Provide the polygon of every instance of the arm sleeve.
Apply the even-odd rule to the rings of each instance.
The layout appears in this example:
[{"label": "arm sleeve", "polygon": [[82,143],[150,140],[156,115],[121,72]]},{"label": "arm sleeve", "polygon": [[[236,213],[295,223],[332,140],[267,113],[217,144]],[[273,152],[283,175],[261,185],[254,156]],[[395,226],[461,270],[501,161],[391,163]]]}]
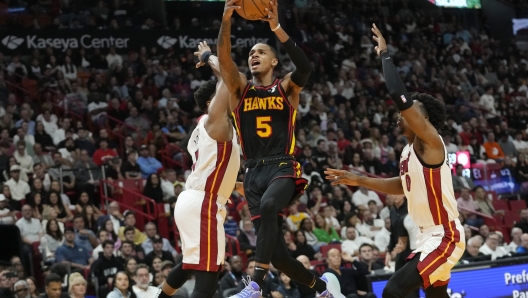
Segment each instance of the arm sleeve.
[{"label": "arm sleeve", "polygon": [[308,81],[311,73],[311,64],[307,56],[297,45],[290,37],[283,45],[296,68],[292,71],[291,79],[296,85],[300,87],[304,87]]},{"label": "arm sleeve", "polygon": [[388,51],[381,52],[381,57],[384,76],[389,93],[396,104],[399,110],[399,111],[403,111],[411,107],[413,103],[411,97],[399,75],[398,71],[394,64],[393,65],[392,59],[389,55]]}]

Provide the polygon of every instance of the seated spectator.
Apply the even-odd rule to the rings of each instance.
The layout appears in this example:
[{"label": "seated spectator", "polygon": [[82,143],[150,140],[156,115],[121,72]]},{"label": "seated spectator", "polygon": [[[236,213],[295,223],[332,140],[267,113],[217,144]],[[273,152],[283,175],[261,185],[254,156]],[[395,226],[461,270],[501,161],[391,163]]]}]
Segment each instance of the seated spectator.
[{"label": "seated spectator", "polygon": [[[7,160],[7,164],[5,167],[5,169],[2,174],[3,174],[3,181],[9,181],[11,177],[10,168],[13,166],[18,166],[18,164],[14,156],[10,156]],[[20,174],[19,176],[21,181],[23,181],[28,182],[29,180],[27,173],[21,167],[20,170]],[[5,182],[4,185],[6,185]]]},{"label": "seated spectator", "polygon": [[131,277],[135,276],[134,275],[134,273],[138,264],[135,258],[134,257],[130,257],[123,261],[121,257],[120,256],[116,258],[123,264],[124,268],[124,272]]},{"label": "seated spectator", "polygon": [[55,209],[49,206],[45,206],[43,210],[42,217],[42,227],[45,232],[46,226],[48,221],[53,220],[57,220],[60,229],[63,234],[64,232],[64,227],[65,227],[64,223],[59,221],[57,218],[57,213]]},{"label": "seated spectator", "polygon": [[[28,283],[24,280],[19,280],[14,284],[13,288],[15,295],[16,298],[25,298],[29,297],[29,287]],[[5,296],[1,296],[3,297],[7,297],[7,295]]]},{"label": "seated spectator", "polygon": [[[156,237],[157,233],[157,225],[152,222],[150,222],[146,224],[144,229],[147,239],[142,243],[142,247],[146,255],[150,253],[153,249],[153,244],[152,240]],[[167,251],[171,253],[173,257],[175,257],[179,254],[177,252],[174,248],[170,243],[168,239],[164,238],[162,238],[163,243],[162,250]]]},{"label": "seated spectator", "polygon": [[334,242],[338,242],[341,240],[339,236],[335,230],[331,225],[327,223],[323,216],[320,214],[316,214],[315,217],[315,227],[316,227],[313,231],[317,238],[318,242],[330,243]]},{"label": "seated spectator", "polygon": [[137,151],[135,150],[128,150],[126,154],[127,156],[127,160],[123,165],[121,168],[122,174],[125,179],[140,179],[142,178],[141,174],[141,170],[139,166],[136,162],[137,158]]},{"label": "seated spectator", "polygon": [[520,228],[516,227],[513,227],[511,231],[511,239],[512,241],[506,246],[504,247],[510,252],[514,252],[518,249],[516,248],[521,245],[521,237],[523,234],[522,230]]},{"label": "seated spectator", "polygon": [[83,276],[79,273],[75,272],[69,276],[68,281],[69,286],[68,291],[69,295],[70,293],[71,298],[96,298],[93,296],[89,296],[85,295],[87,291],[87,286],[88,286],[87,282]]},{"label": "seated spectator", "polygon": [[277,288],[277,292],[278,292],[284,297],[301,298],[300,293],[296,283],[292,282],[290,278],[285,274],[281,271],[279,274],[279,284]]},{"label": "seated spectator", "polygon": [[382,269],[385,267],[382,264],[375,262],[373,255],[373,247],[371,244],[365,243],[359,247],[359,262],[366,266],[369,272],[380,269]]},{"label": "seated spectator", "polygon": [[99,297],[104,297],[104,294],[107,294],[111,288],[110,287],[114,279],[117,272],[123,270],[122,264],[117,259],[114,254],[114,242],[111,240],[106,240],[102,243],[103,251],[99,253],[97,260],[91,266],[91,270],[92,274],[96,277],[98,281],[99,291]]},{"label": "seated spectator", "polygon": [[79,247],[83,248],[90,253],[92,253],[93,249],[99,244],[95,236],[95,235],[92,231],[85,228],[85,224],[86,224],[82,215],[75,215],[73,222],[74,229],[75,235],[75,242]]},{"label": "seated spectator", "polygon": [[238,223],[234,220],[233,216],[229,215],[226,218],[225,222],[224,220],[224,229],[226,234],[233,237],[237,237],[237,235],[239,231],[239,227]]},{"label": "seated spectator", "polygon": [[499,161],[503,160],[505,157],[505,155],[502,149],[499,144],[495,141],[495,137],[494,133],[490,131],[487,135],[487,141],[483,144],[487,158],[492,160]]},{"label": "seated spectator", "polygon": [[102,101],[103,98],[104,100],[104,95],[100,94],[95,94],[91,97],[93,101],[89,104],[87,108],[92,120],[92,122],[100,127],[104,124],[107,119],[107,115],[106,112],[108,108],[108,104],[106,101]]},{"label": "seated spectator", "polygon": [[497,142],[502,150],[503,154],[504,152],[505,157],[515,158],[516,152],[515,145],[509,140],[510,136],[507,132],[503,132],[500,136],[500,138],[498,142]]},{"label": "seated spectator", "polygon": [[29,288],[29,292],[30,298],[37,298],[39,295],[39,291],[36,285],[37,285],[36,279],[33,277],[28,277],[27,276],[26,281],[28,284]]},{"label": "seated spectator", "polygon": [[340,235],[342,239],[345,239],[346,237],[346,231],[348,227],[353,227],[355,228],[356,226],[361,224],[361,221],[355,212],[352,212],[345,217],[345,218],[343,227],[341,228]]},{"label": "seated spectator", "polygon": [[99,208],[98,208],[93,204],[91,199],[87,192],[83,192],[79,195],[79,199],[77,200],[77,204],[75,205],[75,209],[77,213],[81,213],[83,209],[87,206],[91,206],[92,207],[94,211],[94,215],[95,219],[99,221],[99,217],[104,215],[103,214]]},{"label": "seated spectator", "polygon": [[33,158],[27,153],[26,149],[26,145],[24,141],[20,141],[17,143],[17,151],[15,151],[14,156],[16,158],[17,162],[20,166],[26,173],[33,173]]},{"label": "seated spectator", "polygon": [[86,150],[89,156],[93,156],[97,148],[96,147],[93,138],[89,135],[90,133],[83,127],[78,127],[77,132],[78,138],[73,142],[75,142],[75,146],[82,151],[82,150]]},{"label": "seated spectator", "polygon": [[[145,260],[145,256],[146,256],[141,245],[142,244],[135,244],[133,248],[134,252],[134,257],[135,255],[137,259],[141,261]],[[125,239],[127,241],[133,242],[135,237],[135,229],[131,227],[126,227],[124,231]]]},{"label": "seated spectator", "polygon": [[354,193],[352,197],[352,201],[355,206],[362,211],[363,210],[367,210],[368,208],[368,202],[372,200],[374,200],[380,209],[384,206],[383,205],[377,193],[366,188],[367,187],[359,186],[357,191],[355,192]]},{"label": "seated spectator", "polygon": [[101,179],[101,171],[99,167],[91,160],[86,149],[81,151],[80,159],[76,162],[74,166],[76,182],[77,187],[80,191],[87,192],[91,197],[95,197],[95,194],[99,187],[99,182]]},{"label": "seated spectator", "polygon": [[34,212],[34,217],[40,220],[42,219],[42,214],[44,207],[44,198],[48,198],[47,192],[43,188],[42,182],[38,177],[33,180],[33,188],[31,193],[26,196],[26,203],[32,207]]},{"label": "seated spectator", "polygon": [[368,202],[368,209],[372,216],[374,220],[379,219],[381,219],[379,215],[380,210],[381,210],[377,205],[377,203],[373,200],[372,200]]},{"label": "seated spectator", "polygon": [[289,230],[293,232],[298,230],[303,219],[310,217],[307,213],[303,212],[299,212],[298,209],[299,202],[297,202],[292,204],[288,207],[289,213],[289,214],[286,220]]},{"label": "seated spectator", "polygon": [[145,298],[156,297],[158,292],[158,288],[150,285],[150,280],[149,267],[143,264],[140,264],[136,266],[135,276],[134,274],[135,285],[131,287],[137,298]]},{"label": "seated spectator", "polygon": [[361,236],[364,236],[372,239],[382,230],[385,225],[384,221],[380,219],[374,219],[371,212],[368,209],[363,211],[362,215],[363,219],[362,223],[356,226],[357,231],[359,232]]},{"label": "seated spectator", "polygon": [[470,190],[470,189],[474,189],[475,187],[473,180],[470,178],[463,176],[463,172],[464,168],[460,163],[456,167],[456,175],[452,175],[452,178],[453,188],[455,192],[460,192],[463,188]]},{"label": "seated spectator", "polygon": [[91,231],[95,234],[98,230],[97,222],[95,216],[95,212],[92,206],[90,205],[86,205],[81,212],[81,214],[84,220],[86,228],[87,229]]},{"label": "seated spectator", "polygon": [[499,243],[499,236],[497,233],[493,232],[492,233],[491,232],[487,238],[486,237],[485,244],[481,247],[480,247],[479,251],[486,255],[491,255],[491,259],[492,261],[498,258],[508,255],[508,253],[504,247],[498,245]]},{"label": "seated spectator", "polygon": [[130,107],[129,117],[125,119],[125,125],[126,123],[130,134],[132,135],[134,139],[138,140],[140,139],[144,139],[147,135],[150,129],[150,125],[149,121],[144,118],[143,116],[139,115],[137,107]]},{"label": "seated spectator", "polygon": [[484,224],[485,225],[481,225],[479,229],[479,235],[484,239],[485,239],[490,235],[490,231],[488,226]]},{"label": "seated spectator", "polygon": [[[45,171],[45,170],[44,166],[38,163],[34,165],[34,172],[32,178],[33,182],[32,183],[32,192],[38,192],[42,194],[43,198],[47,197],[47,193],[51,186],[52,182],[50,176]],[[36,180],[40,180],[38,186]]]},{"label": "seated spectator", "polygon": [[119,252],[118,261],[123,264],[123,267],[125,267],[126,260],[130,258],[134,258],[138,263],[138,259],[135,257],[135,253],[134,249],[135,245],[133,242],[124,240],[126,241],[121,241],[121,246]]},{"label": "seated spectator", "polygon": [[7,200],[3,194],[0,194],[0,224],[14,224],[16,221],[16,216],[11,206],[9,206]]},{"label": "seated spectator", "polygon": [[[338,249],[333,248],[328,251],[327,258],[328,269],[324,272],[329,272],[335,275],[339,281],[341,288],[341,293],[348,298],[360,297],[371,298],[375,298],[374,294],[366,292],[368,289],[365,276],[369,274],[368,268],[345,252],[341,253]],[[342,260],[349,262],[352,262],[353,266],[352,268],[341,267]]]},{"label": "seated spectator", "polygon": [[[34,153],[33,158],[34,166],[33,170],[35,173],[35,168],[37,164],[43,167],[43,170],[47,170],[54,165],[54,162],[52,158],[49,153],[45,153],[42,148],[42,146],[40,143],[36,143],[34,147]],[[45,174],[49,177],[47,173]]]},{"label": "seated spectator", "polygon": [[[50,185],[50,192],[53,191],[60,195],[60,199],[64,205],[65,208],[72,210],[76,209],[75,208],[71,203],[69,198],[66,194],[61,192],[61,185],[59,181],[55,180],[53,180]],[[49,196],[49,191],[48,193],[48,198]]]},{"label": "seated spectator", "polygon": [[75,177],[74,172],[70,165],[69,166],[69,161],[63,158],[60,152],[55,152],[53,155],[53,159],[55,163],[53,167],[48,170],[48,173],[53,181],[58,181],[62,180],[63,184],[64,191],[75,190]]},{"label": "seated spectator", "polygon": [[135,213],[132,211],[128,210],[124,212],[124,225],[119,228],[118,236],[122,241],[126,240],[125,238],[124,231],[126,227],[130,227],[134,228],[135,231],[134,236],[134,242],[136,245],[140,245],[147,239],[146,235],[137,229],[135,228],[136,222]]},{"label": "seated spectator", "polygon": [[62,285],[63,279],[58,274],[54,273],[49,273],[45,278],[45,292],[38,297],[41,298],[70,298],[70,297],[66,292],[62,292]]},{"label": "seated spectator", "polygon": [[152,239],[153,245],[153,249],[150,253],[146,255],[145,260],[146,264],[150,266],[152,266],[153,259],[156,257],[160,258],[163,261],[170,261],[174,262],[174,258],[170,252],[168,251],[164,251],[163,248],[163,238],[158,235],[157,235]]},{"label": "seated spectator", "polygon": [[124,272],[121,271],[116,274],[115,279],[113,282],[114,289],[105,297],[108,298],[126,298],[131,296],[131,291],[129,290],[130,286],[130,281],[128,275]]},{"label": "seated spectator", "polygon": [[66,227],[64,236],[65,240],[63,245],[57,248],[55,255],[56,257],[56,261],[59,263],[63,262],[69,265],[73,268],[77,269],[78,272],[81,272],[85,269],[89,269],[91,264],[93,263],[93,259],[89,251],[80,246],[75,243],[75,233],[73,229],[74,228]]},{"label": "seated spectator", "polygon": [[27,245],[31,246],[35,242],[39,242],[43,235],[44,235],[43,230],[41,224],[39,220],[33,217],[33,213],[32,208],[28,205],[24,205],[22,208],[22,217],[15,223],[20,230],[23,242]]},{"label": "seated spectator", "polygon": [[13,200],[18,201],[24,200],[27,194],[30,193],[30,188],[27,182],[22,180],[20,176],[21,170],[20,166],[16,165],[12,165],[10,168],[10,179],[3,184],[9,186],[10,190]]},{"label": "seated spectator", "polygon": [[158,257],[154,257],[152,260],[152,265],[150,266],[151,274],[151,279],[152,281],[156,273],[161,271],[161,264],[163,263],[162,259]]},{"label": "seated spectator", "polygon": [[459,209],[461,213],[465,216],[465,223],[471,226],[478,227],[483,224],[484,224],[484,220],[476,215],[474,212],[480,211],[479,210],[477,205],[471,196],[470,192],[468,188],[463,187],[461,190],[460,196],[457,200],[458,207],[464,209]]},{"label": "seated spectator", "polygon": [[466,250],[461,258],[461,260],[465,260],[469,262],[478,261],[480,256],[481,257],[486,255],[484,253],[479,250],[482,246],[482,238],[479,236],[475,236],[470,238],[467,242],[466,246]]},{"label": "seated spectator", "polygon": [[391,232],[390,233],[391,227],[391,223],[390,218],[386,218],[384,221],[385,224],[383,228],[375,235],[374,239],[374,243],[377,247],[378,249],[382,251],[386,251],[386,249],[389,245]]},{"label": "seated spectator", "polygon": [[294,231],[295,239],[294,241],[296,249],[293,251],[292,255],[295,259],[296,258],[301,255],[307,256],[310,260],[320,260],[322,257],[322,255],[314,250],[313,247],[306,242],[306,237],[304,232],[305,231],[299,230],[295,232]]},{"label": "seated spectator", "polygon": [[108,141],[105,139],[100,139],[99,142],[99,149],[96,150],[93,155],[93,161],[97,166],[101,166],[110,160],[118,156],[117,152],[113,149],[108,147]]},{"label": "seated spectator", "polygon": [[50,191],[47,199],[44,206],[48,206],[52,208],[56,211],[58,221],[65,223],[69,222],[74,218],[73,214],[70,209],[65,206],[62,201],[59,197],[59,193],[55,191]]},{"label": "seated spectator", "polygon": [[[315,298],[316,293],[315,289],[309,287],[309,286],[302,284],[298,283],[298,288],[302,298]],[[311,268],[312,266],[308,257],[302,255],[298,257],[297,256],[297,260],[302,263],[304,267],[314,274],[315,278],[319,278],[320,274],[315,270]]]},{"label": "seated spectator", "polygon": [[[99,227],[105,227],[104,223],[108,220],[110,220],[113,226],[113,231],[114,233],[119,231],[120,227],[124,225],[124,217],[122,213],[121,215],[119,203],[115,201],[112,201],[108,206],[107,214],[102,216],[98,218],[98,223]],[[111,239],[115,241],[118,239]]]},{"label": "seated spectator", "polygon": [[328,204],[327,200],[323,195],[319,186],[314,186],[311,191],[309,196],[310,198],[307,203],[308,212],[312,215],[318,214],[318,213],[323,211],[324,207],[326,207]]},{"label": "seated spectator", "polygon": [[526,157],[524,151],[523,153],[519,153],[517,157],[517,163],[516,163],[513,175],[515,177],[515,181],[521,185],[521,190],[524,191],[528,190],[528,178],[528,162],[526,161]]},{"label": "seated spectator", "polygon": [[528,209],[526,209],[520,211],[520,221],[515,224],[515,227],[517,227],[521,229],[523,233],[524,234],[528,233]]},{"label": "seated spectator", "polygon": [[[35,149],[35,145],[39,144],[39,152],[45,151],[47,152],[55,150],[57,145],[55,145],[51,136],[45,129],[45,127],[42,122],[37,122],[35,129],[34,142],[35,142],[33,148],[35,154],[37,154],[37,149]],[[23,135],[22,131],[19,135]],[[43,160],[39,162],[43,163]]]},{"label": "seated spectator", "polygon": [[72,137],[73,133],[70,129],[66,133],[66,139],[60,143],[59,143],[57,152],[61,153],[61,155],[66,164],[70,166],[72,166],[76,164],[76,163],[80,158],[80,149],[75,145],[75,141]]},{"label": "seated spectator", "polygon": [[219,286],[219,291],[223,297],[227,297],[238,292],[238,285],[243,284],[242,280],[243,274],[242,270],[243,266],[242,260],[240,256],[235,255],[230,258],[229,262],[230,272],[226,274],[220,279]]},{"label": "seated spectator", "polygon": [[157,173],[158,169],[162,168],[162,164],[156,159],[150,156],[149,155],[149,151],[147,145],[142,145],[140,149],[140,155],[137,160],[137,163],[141,169],[142,177],[145,178],[154,173]]},{"label": "seated spectator", "polygon": [[237,238],[240,244],[240,249],[245,252],[248,257],[252,257],[256,249],[256,245],[257,235],[255,231],[254,226],[251,219],[243,219],[243,226]]},{"label": "seated spectator", "polygon": [[175,197],[174,187],[174,183],[177,182],[177,178],[176,171],[173,169],[164,169],[161,173],[161,186],[163,193],[163,200],[166,201],[171,197]]},{"label": "seated spectator", "polygon": [[482,186],[478,186],[473,190],[475,191],[475,195],[474,200],[477,206],[478,206],[477,210],[480,210],[481,213],[492,216],[496,214],[503,214],[504,211],[502,210],[499,211],[495,210],[485,191]]},{"label": "seated spectator", "polygon": [[524,254],[528,253],[528,233],[527,235],[526,233],[521,236],[521,243],[517,248],[515,252]]},{"label": "seated spectator", "polygon": [[[162,203],[163,201],[163,192],[160,181],[160,178],[157,173],[152,173],[154,174],[150,174],[146,180],[146,184],[143,190],[143,195],[154,200],[157,203]],[[142,201],[142,204],[146,204],[147,202]]]},{"label": "seated spectator", "polygon": [[372,240],[370,238],[362,236],[357,236],[356,228],[354,227],[347,227],[346,232],[346,238],[341,244],[341,251],[345,252],[351,255],[351,256],[355,256],[359,255],[359,249],[362,245],[366,243],[371,245],[374,244]]},{"label": "seated spectator", "polygon": [[13,285],[12,278],[11,278],[7,276],[8,270],[2,270],[4,271],[0,271],[0,293],[1,297],[11,298],[15,298],[13,289]]},{"label": "seated spectator", "polygon": [[[92,254],[93,259],[94,257],[94,261],[97,261],[99,257],[99,253],[103,253],[103,247],[102,245],[105,241],[110,240],[108,232],[102,229],[97,232],[97,238],[99,245],[93,249]],[[114,241],[111,242],[114,242],[114,255],[117,256],[118,246],[117,248]]]},{"label": "seated spectator", "polygon": [[66,133],[70,128],[71,123],[71,119],[66,117],[59,121],[59,124],[60,128],[56,130],[52,137],[53,137],[53,145],[58,146],[60,142],[64,141],[66,137]]},{"label": "seated spectator", "polygon": [[40,250],[46,262],[55,263],[55,253],[58,248],[63,245],[64,241],[63,234],[59,226],[59,222],[56,219],[52,219],[47,222],[45,230],[45,234],[40,240]]},{"label": "seated spectator", "polygon": [[333,216],[335,212],[334,207],[330,205],[324,207],[323,215],[327,223],[328,224],[332,226],[336,231],[339,231],[341,228],[338,220]]},{"label": "seated spectator", "polygon": [[319,251],[321,246],[323,246],[327,244],[327,243],[319,241],[317,237],[314,232],[314,227],[313,222],[310,217],[303,219],[300,224],[300,230],[302,230],[305,234],[306,239],[308,244],[312,246],[314,249],[314,251]]}]

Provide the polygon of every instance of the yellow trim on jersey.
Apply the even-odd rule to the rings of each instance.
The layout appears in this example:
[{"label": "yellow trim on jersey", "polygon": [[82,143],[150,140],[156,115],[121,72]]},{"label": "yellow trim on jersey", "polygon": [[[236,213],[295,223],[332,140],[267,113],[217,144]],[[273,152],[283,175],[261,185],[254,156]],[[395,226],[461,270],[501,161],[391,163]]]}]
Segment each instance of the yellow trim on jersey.
[{"label": "yellow trim on jersey", "polygon": [[434,188],[433,175],[433,169],[429,169],[430,173],[430,186],[432,190],[432,192],[435,198],[435,201],[438,213],[438,220],[440,225],[442,224],[441,219],[440,212],[439,201]]},{"label": "yellow trim on jersey", "polygon": [[294,152],[296,140],[295,135],[295,128],[294,130],[295,125],[297,110],[294,110],[292,120],[292,141],[289,153],[291,156]]},{"label": "yellow trim on jersey", "polygon": [[234,112],[232,112],[232,116],[234,120],[233,122],[235,127],[235,129],[239,137],[241,137],[240,131],[237,123],[237,119],[236,116]]},{"label": "yellow trim on jersey", "polygon": [[[226,154],[227,146],[223,146],[222,160],[220,162],[217,167],[215,171],[215,174],[211,188],[211,189],[215,189],[215,185],[217,181],[218,175],[226,158]],[[208,244],[207,265],[207,271],[211,270],[210,269],[211,255],[211,220],[208,220]],[[210,196],[209,200],[208,213],[209,219],[213,218],[213,216],[216,217],[216,215],[212,215],[211,212],[212,205],[213,199],[213,193],[211,193]]]},{"label": "yellow trim on jersey", "polygon": [[[439,256],[434,260],[426,267],[419,273],[421,275],[434,264],[446,254],[448,249],[449,249],[450,245],[457,245],[454,243],[454,232],[451,225],[452,223],[453,222],[448,222],[448,224],[451,234],[451,239],[449,243],[447,244],[445,249],[440,256]],[[456,230],[456,225],[455,228]]]}]

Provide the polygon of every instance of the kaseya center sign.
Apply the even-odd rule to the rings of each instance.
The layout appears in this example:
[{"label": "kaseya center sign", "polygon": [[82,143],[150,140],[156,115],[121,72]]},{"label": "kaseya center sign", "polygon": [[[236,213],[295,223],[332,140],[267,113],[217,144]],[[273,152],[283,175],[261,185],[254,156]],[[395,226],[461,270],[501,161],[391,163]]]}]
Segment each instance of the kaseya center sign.
[{"label": "kaseya center sign", "polygon": [[[113,46],[117,50],[138,50],[143,46],[150,48],[156,46],[162,49],[196,49],[199,43],[205,40],[211,45],[216,44],[218,32],[194,30],[150,30],[10,30],[8,31],[0,31],[0,52],[9,53],[29,54],[36,49],[45,49],[49,47],[57,51],[64,52],[69,49],[76,50],[83,48],[89,51],[96,49],[107,50]],[[268,43],[272,40],[273,36],[269,30],[259,31],[236,32],[230,37],[233,47],[249,48],[258,43]]]}]

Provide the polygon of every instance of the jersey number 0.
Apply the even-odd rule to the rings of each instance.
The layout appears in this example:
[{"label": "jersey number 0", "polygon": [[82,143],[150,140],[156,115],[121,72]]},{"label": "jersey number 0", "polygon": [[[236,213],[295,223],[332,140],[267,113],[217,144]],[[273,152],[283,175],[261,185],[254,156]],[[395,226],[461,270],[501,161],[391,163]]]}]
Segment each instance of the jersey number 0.
[{"label": "jersey number 0", "polygon": [[256,118],[256,131],[258,135],[262,138],[269,138],[272,134],[272,128],[269,123],[269,122],[273,121],[272,120],[271,116],[260,116]]}]

